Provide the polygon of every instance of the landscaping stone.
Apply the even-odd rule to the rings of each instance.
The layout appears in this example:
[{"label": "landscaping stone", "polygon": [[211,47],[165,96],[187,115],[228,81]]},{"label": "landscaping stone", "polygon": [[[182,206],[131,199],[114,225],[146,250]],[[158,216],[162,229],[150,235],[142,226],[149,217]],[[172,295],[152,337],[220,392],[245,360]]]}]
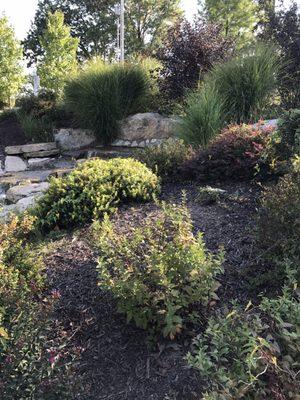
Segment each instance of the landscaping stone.
[{"label": "landscaping stone", "polygon": [[147,139],[164,139],[173,136],[176,122],[174,118],[165,117],[157,113],[141,113],[129,117],[126,119],[120,122],[120,139],[130,141],[141,141]]},{"label": "landscaping stone", "polygon": [[77,129],[60,129],[54,136],[57,143],[60,149],[68,151],[73,150],[78,150],[89,146],[95,143],[96,139],[94,135],[89,130]]},{"label": "landscaping stone", "polygon": [[48,189],[50,183],[46,182],[41,182],[43,183],[33,183],[25,185],[20,185],[11,187],[6,193],[6,200],[12,203],[16,203],[21,199],[25,197],[34,196],[38,194],[40,194],[44,191]]},{"label": "landscaping stone", "polygon": [[25,153],[24,152],[23,157],[28,158],[40,158],[51,157],[56,156],[60,154],[60,150],[56,148],[56,149],[44,151],[37,151]]},{"label": "landscaping stone", "polygon": [[34,206],[39,196],[30,196],[32,197],[27,197],[20,200],[15,204],[7,205],[4,206],[0,211],[0,220],[5,221],[9,219],[12,214],[17,214],[21,213]]},{"label": "landscaping stone", "polygon": [[24,171],[27,169],[27,165],[20,157],[16,156],[7,156],[5,160],[5,171],[8,172],[15,172]]},{"label": "landscaping stone", "polygon": [[52,163],[53,161],[53,159],[51,158],[30,158],[32,159],[28,159],[28,164],[29,168],[42,168]]},{"label": "landscaping stone", "polygon": [[27,153],[40,152],[49,151],[57,149],[57,146],[55,142],[50,142],[48,143],[40,143],[23,145],[15,146],[9,146],[5,148],[5,153],[8,155],[17,155]]}]

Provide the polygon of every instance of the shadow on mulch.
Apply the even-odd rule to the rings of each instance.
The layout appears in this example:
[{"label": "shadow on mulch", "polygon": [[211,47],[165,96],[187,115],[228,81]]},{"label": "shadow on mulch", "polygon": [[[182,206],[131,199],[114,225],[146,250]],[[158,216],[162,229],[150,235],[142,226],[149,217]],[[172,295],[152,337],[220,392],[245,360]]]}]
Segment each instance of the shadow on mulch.
[{"label": "shadow on mulch", "polygon": [[[45,258],[50,286],[59,290],[62,295],[56,313],[58,319],[63,322],[66,328],[78,332],[72,339],[74,348],[82,347],[82,355],[77,367],[77,373],[84,389],[76,398],[80,399],[145,400],[190,400],[199,398],[201,391],[201,380],[197,372],[187,368],[184,358],[190,348],[191,338],[187,336],[179,342],[169,343],[161,343],[157,350],[151,351],[147,346],[145,333],[131,325],[126,325],[124,318],[116,312],[115,304],[110,295],[101,291],[97,285],[96,256],[80,235],[63,240],[60,247]],[[216,252],[221,244],[225,247],[226,255],[225,273],[221,280],[223,285],[220,295],[222,304],[234,297],[242,300],[248,298],[242,279],[237,279],[237,270],[241,269],[251,257],[253,239],[251,235],[255,219],[258,188],[247,184],[229,184],[221,186],[237,200],[211,206],[202,206],[196,202],[197,188],[192,185],[165,185],[162,198],[169,201],[179,202],[183,188],[187,194],[187,204],[191,212],[195,231],[203,231],[208,248]],[[125,229],[130,224],[140,224],[147,215],[155,215],[157,208],[155,204],[124,205],[114,217],[115,222]]]}]

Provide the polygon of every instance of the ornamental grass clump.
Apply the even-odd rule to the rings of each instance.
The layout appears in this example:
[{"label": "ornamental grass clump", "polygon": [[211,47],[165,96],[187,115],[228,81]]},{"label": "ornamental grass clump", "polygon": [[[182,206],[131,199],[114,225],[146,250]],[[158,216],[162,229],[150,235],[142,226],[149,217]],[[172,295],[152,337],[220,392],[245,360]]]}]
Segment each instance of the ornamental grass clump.
[{"label": "ornamental grass clump", "polygon": [[145,70],[141,66],[128,64],[123,65],[119,64],[109,64],[98,60],[91,63],[75,78],[69,81],[65,88],[65,99],[68,110],[73,113],[78,124],[82,127],[90,129],[95,133],[99,141],[105,144],[109,144],[117,137],[119,130],[118,122],[129,115],[142,111],[146,108],[148,99],[150,94],[150,83],[149,78]]},{"label": "ornamental grass clump", "polygon": [[204,312],[209,301],[216,298],[216,291],[219,285],[215,278],[222,270],[223,255],[221,251],[216,257],[207,251],[201,233],[194,237],[190,215],[185,205],[163,204],[158,217],[155,221],[149,216],[140,227],[133,229],[128,228],[126,233],[119,231],[116,225],[107,218],[101,223],[96,223],[94,227],[93,236],[100,253],[98,269],[99,273],[99,284],[101,288],[110,292],[116,299],[119,312],[126,315],[128,322],[132,321],[139,327],[145,329],[152,338],[161,335],[173,339],[191,324],[200,318],[199,311]]},{"label": "ornamental grass clump", "polygon": [[52,178],[49,188],[45,194],[39,201],[35,210],[35,214],[38,218],[38,225],[41,230],[50,230],[54,228],[68,228],[90,222],[94,219],[102,218],[105,213],[113,212],[120,203],[128,201],[147,201],[152,199],[155,194],[159,191],[159,178],[144,165],[136,160],[130,159],[120,159],[116,158],[108,161],[97,159],[91,160],[78,165],[78,167],[67,176],[60,178]]}]

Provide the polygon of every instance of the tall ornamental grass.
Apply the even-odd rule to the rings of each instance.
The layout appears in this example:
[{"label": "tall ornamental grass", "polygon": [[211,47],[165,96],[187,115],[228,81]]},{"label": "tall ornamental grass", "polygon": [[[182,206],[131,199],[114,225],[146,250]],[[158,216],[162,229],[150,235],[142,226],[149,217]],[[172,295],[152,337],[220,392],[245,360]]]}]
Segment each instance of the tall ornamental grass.
[{"label": "tall ornamental grass", "polygon": [[277,75],[280,69],[280,63],[276,49],[270,46],[259,45],[254,50],[250,50],[223,64],[216,66],[207,79],[213,81],[218,94],[222,99],[224,107],[224,115],[228,123],[247,123],[256,121],[263,116],[264,109],[268,106],[277,86]]},{"label": "tall ornamental grass", "polygon": [[143,111],[146,104],[150,89],[149,78],[142,67],[135,65],[127,64],[123,65],[117,64],[108,64],[101,61],[94,61],[87,66],[76,78],[69,81],[65,88],[65,99],[67,107],[74,115],[77,122],[80,126],[90,129],[95,133],[100,142],[107,144],[111,143],[118,135],[119,128],[118,121],[136,112]]},{"label": "tall ornamental grass", "polygon": [[187,98],[187,105],[185,115],[180,121],[178,127],[178,134],[184,141],[196,147],[199,146],[207,146],[211,139],[221,130],[224,125],[223,107],[222,102],[213,85],[207,84],[200,90],[189,94]]}]

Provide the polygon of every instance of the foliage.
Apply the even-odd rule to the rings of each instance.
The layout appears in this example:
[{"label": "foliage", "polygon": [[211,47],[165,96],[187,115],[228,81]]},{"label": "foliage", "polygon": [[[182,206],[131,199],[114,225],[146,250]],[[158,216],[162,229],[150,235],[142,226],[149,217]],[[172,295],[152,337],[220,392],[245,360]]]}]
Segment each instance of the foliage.
[{"label": "foliage", "polygon": [[180,169],[180,174],[183,178],[201,181],[213,180],[224,180],[228,179],[239,180],[253,178],[258,170],[261,158],[269,140],[270,132],[267,130],[262,130],[259,126],[255,128],[249,125],[234,125],[227,128],[211,142],[206,149],[200,149],[191,160],[187,161]]},{"label": "foliage", "polygon": [[196,19],[193,24],[183,19],[169,29],[167,34],[158,52],[157,57],[163,63],[161,86],[162,92],[173,99],[181,98],[185,93],[186,89],[196,89],[199,79],[202,81],[207,71],[211,70],[214,65],[229,58],[233,51],[233,41],[229,38],[223,38],[221,35],[221,28],[214,24],[207,24],[200,19]]},{"label": "foliage", "polygon": [[[53,13],[59,10],[65,15],[66,24],[70,26],[72,36],[80,39],[79,40],[78,56],[80,60],[91,59],[96,56],[109,60],[116,58],[115,48],[117,17],[115,10],[116,6],[119,6],[119,1],[115,0],[96,1],[92,0],[39,0],[34,21],[28,34],[24,42],[25,54],[29,61],[30,65],[34,64],[43,55],[44,51],[40,44],[39,39],[43,34],[46,27],[46,20],[49,12]],[[151,52],[160,42],[169,24],[173,22],[181,13],[178,5],[180,0],[141,0],[137,2],[129,0],[126,3],[125,23],[126,21],[126,50],[128,55],[138,52]]]},{"label": "foliage", "polygon": [[109,144],[117,137],[119,129],[118,122],[128,115],[144,109],[146,105],[149,94],[149,80],[143,68],[133,65],[108,64],[98,61],[90,63],[86,69],[66,85],[65,90],[66,103],[69,110],[73,112],[80,125],[94,131],[100,141],[105,144]]},{"label": "foliage", "polygon": [[[296,399],[300,389],[297,377],[299,373],[299,346],[300,338],[299,333],[300,313],[299,300],[290,285],[284,288],[281,296],[273,300],[263,299],[259,310],[251,309],[251,301],[244,310],[237,306],[228,311],[211,318],[205,333],[194,340],[195,351],[187,357],[190,365],[200,371],[201,377],[205,378],[209,392],[202,399],[213,400],[266,398],[271,396],[277,399]],[[297,286],[293,280],[293,287]]]},{"label": "foliage", "polygon": [[54,128],[70,126],[71,122],[71,118],[65,110],[62,104],[59,103],[56,94],[51,91],[46,91],[44,90],[39,92],[38,96],[31,95],[22,97],[18,99],[17,104],[19,108],[17,112],[17,118],[27,138],[35,142],[45,142],[53,140],[53,132]]},{"label": "foliage", "polygon": [[24,79],[22,65],[21,66],[22,54],[22,50],[20,45],[15,36],[15,33],[13,29],[9,24],[8,19],[3,15],[0,19],[0,107],[4,105],[13,105],[14,99],[21,87]]},{"label": "foliage", "polygon": [[215,90],[214,85],[206,84],[202,88],[195,92],[190,93],[187,98],[185,113],[178,125],[177,130],[179,135],[185,142],[195,146],[201,146],[206,147],[209,143],[221,130],[225,125],[222,101]]},{"label": "foliage", "polygon": [[29,62],[30,66],[36,62],[45,53],[40,43],[40,38],[45,30],[47,18],[49,12],[53,13],[57,11],[62,11],[65,17],[65,22],[71,29],[71,33],[73,37],[79,38],[78,56],[81,60],[101,55],[106,58],[110,57],[111,51],[110,44],[115,40],[116,30],[116,16],[114,10],[115,0],[96,1],[86,0],[39,0],[35,17],[29,32],[24,42],[25,54]]},{"label": "foliage", "polygon": [[94,235],[100,252],[99,265],[99,286],[113,293],[117,301],[119,312],[125,314],[128,322],[133,321],[137,326],[147,330],[150,335],[160,334],[173,339],[185,329],[187,324],[196,320],[199,316],[193,307],[197,305],[206,306],[210,299],[214,298],[214,291],[217,287],[216,276],[220,272],[223,258],[222,253],[215,257],[207,252],[201,233],[196,238],[192,232],[192,226],[189,213],[185,205],[180,206],[163,204],[160,216],[154,222],[152,217],[147,219],[143,225],[136,229],[129,230],[126,234],[119,232],[115,226],[106,218],[102,224],[96,223]]},{"label": "foliage", "polygon": [[179,167],[186,161],[192,157],[193,153],[192,148],[184,144],[183,141],[170,138],[158,145],[148,147],[142,150],[137,151],[135,155],[136,158],[161,177],[165,178],[169,178],[177,175]]},{"label": "foliage", "polygon": [[259,216],[259,238],[262,247],[266,249],[268,258],[275,261],[278,257],[294,258],[296,265],[300,258],[299,244],[300,230],[299,222],[300,202],[300,173],[297,169],[297,163],[295,163],[295,170],[286,175],[280,179],[277,185],[265,189],[262,199],[262,205]]},{"label": "foliage", "polygon": [[243,122],[247,123],[259,120],[265,107],[269,104],[270,99],[276,88],[276,76],[280,69],[280,62],[275,50],[272,46],[267,46],[259,45],[254,49],[246,52],[223,64],[216,66],[208,78],[208,82],[213,82],[218,94],[223,102],[225,114],[228,122],[235,123],[239,123]]},{"label": "foliage", "polygon": [[125,36],[127,52],[133,54],[146,51],[149,52],[154,50],[159,45],[169,26],[181,16],[182,12],[180,8],[180,0],[141,0],[137,2],[133,0],[126,0],[125,7],[126,38]]},{"label": "foliage", "polygon": [[148,168],[136,160],[130,159],[116,159],[106,161],[98,159],[92,160],[79,164],[77,168],[68,175],[62,178],[52,178],[50,182],[50,186],[44,196],[39,200],[35,213],[39,219],[38,224],[41,229],[48,230],[52,229],[56,227],[63,228],[68,228],[100,218],[106,213],[113,212],[119,203],[130,201],[145,201],[150,200],[159,188],[159,179]]},{"label": "foliage", "polygon": [[207,19],[212,22],[220,24],[222,27],[222,33],[225,37],[230,36],[235,39],[239,48],[243,47],[254,41],[254,28],[258,21],[258,8],[253,0],[231,0],[230,2],[221,0],[204,0],[203,3],[204,12]]},{"label": "foliage", "polygon": [[296,2],[293,2],[289,8],[271,8],[266,14],[266,18],[263,22],[261,32],[262,39],[273,44],[275,43],[279,50],[281,59],[284,63],[284,68],[280,71],[279,76],[278,83],[282,106],[287,109],[300,107],[300,50],[299,46],[300,24],[300,18],[299,7]]},{"label": "foliage", "polygon": [[198,190],[197,199],[196,197],[197,202],[198,202],[203,205],[209,205],[217,203],[222,199],[226,197],[226,191],[222,190],[223,189],[214,188],[210,186],[203,186],[205,187],[200,187]]},{"label": "foliage", "polygon": [[70,33],[70,28],[64,24],[64,14],[59,11],[52,14],[49,12],[47,20],[47,26],[40,40],[40,43],[43,50],[43,57],[39,60],[38,69],[38,74],[41,80],[41,86],[49,90],[53,90],[56,94],[60,95],[62,94],[65,82],[76,73],[77,69],[76,53],[78,46],[78,39],[72,37]]}]

